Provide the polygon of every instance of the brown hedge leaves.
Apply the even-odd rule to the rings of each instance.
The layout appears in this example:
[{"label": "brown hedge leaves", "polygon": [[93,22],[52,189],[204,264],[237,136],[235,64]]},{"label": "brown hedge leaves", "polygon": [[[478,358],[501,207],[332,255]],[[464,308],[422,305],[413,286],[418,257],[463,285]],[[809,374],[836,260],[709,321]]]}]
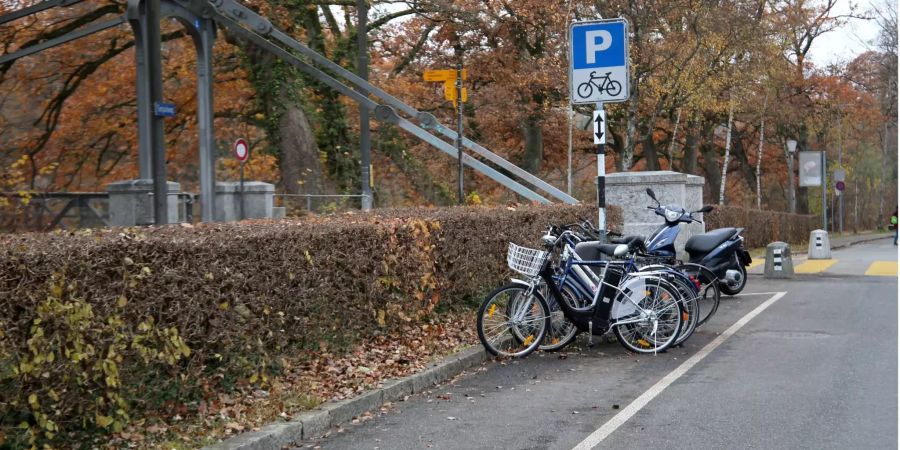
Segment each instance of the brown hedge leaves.
[{"label": "brown hedge leaves", "polygon": [[[466,309],[506,277],[505,251],[508,241],[534,245],[548,223],[572,222],[577,216],[592,216],[592,206],[383,210],[376,213],[307,218],[299,221],[249,222],[180,227],[98,230],[69,233],[7,235],[0,238],[0,433],[11,444],[72,442],[73,434],[119,431],[139,417],[183,409],[188,402],[218,394],[240,386],[265,385],[278,378],[289,361],[306,361],[323,351],[339,355],[360,340],[400,333],[411,325],[418,327],[444,309]],[[611,210],[610,223],[620,223],[618,210]]]}]

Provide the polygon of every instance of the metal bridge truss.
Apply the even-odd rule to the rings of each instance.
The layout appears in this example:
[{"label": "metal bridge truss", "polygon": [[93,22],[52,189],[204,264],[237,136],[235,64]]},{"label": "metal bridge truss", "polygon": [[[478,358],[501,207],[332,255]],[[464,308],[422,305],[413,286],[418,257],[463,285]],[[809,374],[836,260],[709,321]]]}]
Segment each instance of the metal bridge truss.
[{"label": "metal bridge truss", "polygon": [[[166,177],[163,126],[163,118],[154,114],[154,104],[163,102],[159,28],[159,18],[174,17],[183,24],[194,42],[198,60],[197,69],[201,216],[203,221],[212,221],[215,189],[213,138],[212,51],[217,25],[270,53],[364,106],[377,120],[395,125],[454,158],[458,156],[455,147],[443,139],[457,140],[457,131],[441,125],[432,114],[419,111],[326,58],[272,26],[270,21],[234,0],[128,0],[126,14],[121,17],[89,26],[0,57],[0,65],[116,26],[127,21],[134,31],[136,55],[140,177],[154,179],[154,209],[156,223],[167,223],[165,201]],[[483,159],[497,166],[499,170],[467,154],[463,154],[463,163],[529,200],[550,204],[547,197],[536,192],[540,190],[556,200],[571,204],[579,203],[574,198],[469,139],[463,138],[463,145]],[[83,0],[47,0],[32,6],[1,16],[0,25],[52,8],[70,6]]]}]

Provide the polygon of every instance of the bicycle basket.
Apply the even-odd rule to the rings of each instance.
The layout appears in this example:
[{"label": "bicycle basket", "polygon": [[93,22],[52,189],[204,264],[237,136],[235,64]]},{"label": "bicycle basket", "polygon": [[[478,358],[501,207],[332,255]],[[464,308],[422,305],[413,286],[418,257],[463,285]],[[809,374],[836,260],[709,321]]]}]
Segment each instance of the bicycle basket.
[{"label": "bicycle basket", "polygon": [[510,243],[508,249],[507,262],[510,269],[517,272],[530,277],[537,276],[548,256],[548,252],[523,247]]}]

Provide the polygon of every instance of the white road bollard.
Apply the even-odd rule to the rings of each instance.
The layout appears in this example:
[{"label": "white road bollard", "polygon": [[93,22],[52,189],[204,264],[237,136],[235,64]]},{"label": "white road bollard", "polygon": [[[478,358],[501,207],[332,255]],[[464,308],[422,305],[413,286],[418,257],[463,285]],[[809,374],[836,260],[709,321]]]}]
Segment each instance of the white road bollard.
[{"label": "white road bollard", "polygon": [[831,255],[830,240],[827,232],[819,229],[810,232],[809,249],[808,254],[810,259],[830,259]]},{"label": "white road bollard", "polygon": [[764,273],[765,278],[792,278],[794,274],[793,263],[792,264],[790,245],[784,242],[776,241],[767,245],[766,250],[765,268]]}]

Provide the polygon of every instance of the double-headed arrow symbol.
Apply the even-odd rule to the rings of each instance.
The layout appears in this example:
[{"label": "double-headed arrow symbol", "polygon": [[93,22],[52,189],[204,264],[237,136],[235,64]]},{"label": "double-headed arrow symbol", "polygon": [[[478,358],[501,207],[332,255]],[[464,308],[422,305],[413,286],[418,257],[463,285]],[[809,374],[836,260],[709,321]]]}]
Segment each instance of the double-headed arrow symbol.
[{"label": "double-headed arrow symbol", "polygon": [[606,114],[604,110],[596,111],[595,109],[594,114],[594,144],[606,144],[605,129],[605,116]]}]

